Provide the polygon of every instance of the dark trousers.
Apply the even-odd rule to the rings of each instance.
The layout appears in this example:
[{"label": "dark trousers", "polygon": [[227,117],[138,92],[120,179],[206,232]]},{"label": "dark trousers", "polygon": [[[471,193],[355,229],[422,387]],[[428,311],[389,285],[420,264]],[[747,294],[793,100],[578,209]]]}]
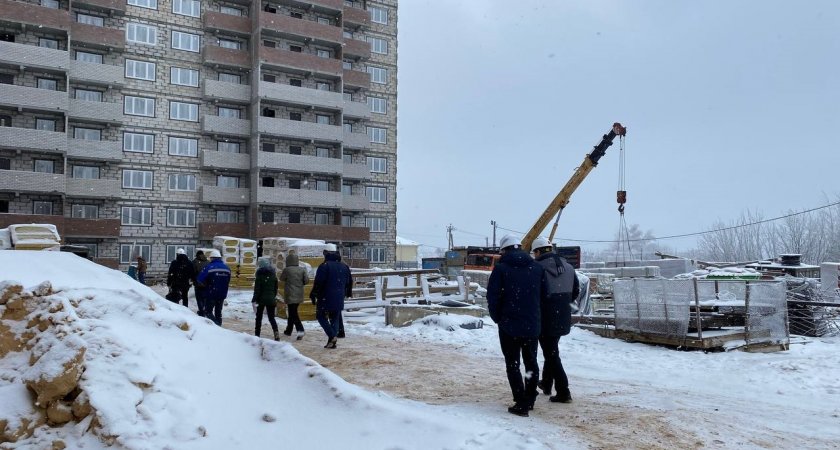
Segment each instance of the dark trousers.
[{"label": "dark trousers", "polygon": [[302,323],[299,316],[298,310],[299,304],[287,304],[287,324],[285,332],[290,334],[294,326],[296,331],[300,332],[304,331]]},{"label": "dark trousers", "polygon": [[259,304],[257,307],[256,316],[255,332],[255,336],[259,337],[261,333],[261,329],[263,314],[264,310],[267,313],[269,322],[274,333],[277,333],[278,329],[277,324],[275,320],[275,305],[266,306],[266,305]]},{"label": "dark trousers", "polygon": [[557,393],[561,394],[568,390],[568,379],[563,367],[559,353],[559,344],[560,336],[540,336],[539,341],[545,360],[542,377],[543,386],[549,389],[553,385]]},{"label": "dark trousers", "polygon": [[188,285],[184,286],[176,285],[171,286],[171,290],[176,294],[177,298],[172,302],[178,304],[180,300],[185,307],[188,307],[188,293],[190,286]]},{"label": "dark trousers", "polygon": [[145,272],[138,272],[138,280],[141,284],[145,285],[146,284],[145,279]]},{"label": "dark trousers", "polygon": [[[539,373],[537,358],[538,337],[516,337],[508,335],[500,327],[499,332],[500,345],[505,359],[507,376],[516,405],[528,406],[532,405],[537,395],[537,388]],[[520,371],[520,353],[526,370],[524,380]]]},{"label": "dark trousers", "polygon": [[198,315],[204,317],[206,313],[205,289],[196,287],[194,290],[197,306],[198,312],[197,310]]},{"label": "dark trousers", "polygon": [[322,327],[330,340],[338,335],[341,319],[341,311],[327,311],[326,309],[318,308],[316,310],[316,317],[319,323]]},{"label": "dark trousers", "polygon": [[220,299],[216,300],[205,300],[205,316],[211,320],[215,323],[220,326],[222,325],[222,310],[224,303],[224,299]]}]

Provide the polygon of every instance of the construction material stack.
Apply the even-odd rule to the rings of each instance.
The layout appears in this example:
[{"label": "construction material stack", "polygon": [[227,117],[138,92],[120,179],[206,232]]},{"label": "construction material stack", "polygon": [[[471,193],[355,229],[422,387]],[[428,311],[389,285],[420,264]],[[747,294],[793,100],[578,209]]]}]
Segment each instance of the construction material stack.
[{"label": "construction material stack", "polygon": [[[309,275],[310,281],[304,288],[304,303],[300,305],[298,311],[302,320],[315,320],[315,308],[308,300],[314,281],[315,271],[320,264],[324,262],[323,252],[327,244],[321,240],[303,239],[280,237],[263,238],[263,257],[269,257],[272,263],[277,269],[278,276],[285,267],[288,255],[293,253],[298,256],[300,266],[306,268]],[[278,301],[277,310],[277,315],[282,318],[287,318],[286,304]]]},{"label": "construction material stack", "polygon": [[10,226],[6,229],[0,231],[0,249],[31,250],[42,250],[59,251],[61,246],[60,237],[55,225],[49,224],[16,224]]},{"label": "construction material stack", "polygon": [[213,247],[220,252],[223,261],[231,270],[231,287],[246,288],[253,287],[254,280],[256,269],[257,251],[256,246],[256,241],[228,236],[216,236],[213,240]]}]

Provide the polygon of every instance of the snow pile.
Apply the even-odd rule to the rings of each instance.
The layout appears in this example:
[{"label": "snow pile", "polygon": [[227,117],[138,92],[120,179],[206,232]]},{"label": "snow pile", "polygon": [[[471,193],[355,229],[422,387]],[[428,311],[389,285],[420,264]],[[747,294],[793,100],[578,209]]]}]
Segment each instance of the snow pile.
[{"label": "snow pile", "polygon": [[268,341],[222,329],[182,307],[169,302],[123,274],[66,253],[17,251],[0,253],[3,278],[19,280],[0,284],[2,295],[0,330],[0,428],[10,448],[102,448],[115,444],[128,449],[187,449],[258,448],[276,446],[281,438],[284,448],[313,448],[322,446],[321,437],[340,436],[342,448],[523,448],[535,448],[541,445],[516,433],[482,425],[478,416],[449,423],[433,407],[371,393],[349,384],[296,351],[291,345]]},{"label": "snow pile", "polygon": [[760,272],[750,268],[732,267],[727,267],[721,268],[700,269],[687,273],[676,275],[673,279],[691,279],[693,278],[704,279],[708,277],[729,278],[736,278],[740,276],[756,277],[760,276]]}]

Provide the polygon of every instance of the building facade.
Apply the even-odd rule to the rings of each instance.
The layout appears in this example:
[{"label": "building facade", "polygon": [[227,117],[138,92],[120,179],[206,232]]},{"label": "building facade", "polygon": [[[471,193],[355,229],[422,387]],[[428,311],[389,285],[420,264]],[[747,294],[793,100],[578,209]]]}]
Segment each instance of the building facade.
[{"label": "building facade", "polygon": [[163,272],[179,246],[191,251],[220,235],[254,238],[279,236],[321,239],[340,244],[346,260],[354,266],[393,266],[396,255],[397,0],[359,1],[323,0],[29,0],[0,0],[0,228],[12,223],[55,223],[67,243],[87,246],[99,263],[124,268],[138,252],[146,257],[150,272]]}]

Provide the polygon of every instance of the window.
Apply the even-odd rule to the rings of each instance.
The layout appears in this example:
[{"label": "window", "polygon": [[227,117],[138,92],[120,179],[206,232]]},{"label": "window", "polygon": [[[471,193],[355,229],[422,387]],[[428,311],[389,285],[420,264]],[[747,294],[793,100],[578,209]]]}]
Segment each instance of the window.
[{"label": "window", "polygon": [[331,156],[331,150],[330,148],[320,147],[316,147],[316,155],[317,157],[330,158]]},{"label": "window", "polygon": [[330,189],[330,185],[329,181],[325,180],[316,180],[315,183],[315,189],[319,191],[329,191]]},{"label": "window", "polygon": [[218,107],[218,116],[221,117],[234,118],[239,119],[241,116],[241,110],[237,108],[223,107]]},{"label": "window", "polygon": [[366,249],[366,258],[372,263],[384,263],[386,260],[386,249],[383,247],[371,247]]},{"label": "window", "polygon": [[72,205],[71,210],[71,215],[73,218],[77,218],[94,219],[98,218],[98,205]]},{"label": "window", "polygon": [[147,263],[151,263],[151,245],[121,244],[120,247],[120,264],[128,264],[136,262],[137,255],[142,256]]},{"label": "window", "polygon": [[76,22],[100,27],[104,26],[104,19],[101,17],[94,16],[86,14],[78,13],[76,15]]},{"label": "window", "polygon": [[33,201],[33,214],[46,215],[52,215],[53,211],[53,206],[52,202],[46,201]]},{"label": "window", "polygon": [[301,19],[303,18],[303,14],[298,12],[291,12],[290,15],[292,18]]},{"label": "window", "polygon": [[301,187],[301,180],[299,179],[291,179],[287,182],[289,182],[289,188],[292,189],[300,189]]},{"label": "window", "polygon": [[383,114],[387,114],[387,106],[386,99],[382,98],[368,96],[367,99],[372,113]]},{"label": "window", "polygon": [[242,45],[240,41],[233,40],[227,39],[219,39],[218,42],[219,47],[225,48],[229,49],[240,50]]},{"label": "window", "polygon": [[173,0],[172,5],[172,12],[176,14],[184,15],[194,17],[200,17],[200,2],[196,0]]},{"label": "window", "polygon": [[100,102],[102,101],[102,92],[77,88],[75,90],[75,99],[87,101]]},{"label": "window", "polygon": [[369,201],[375,203],[386,203],[386,194],[387,192],[385,187],[366,186],[366,195]]},{"label": "window", "polygon": [[58,41],[54,39],[43,38],[39,38],[39,47],[41,47],[53,49],[58,49]]},{"label": "window", "polygon": [[379,157],[367,157],[367,164],[370,172],[377,173],[387,173],[387,159]]},{"label": "window", "polygon": [[317,82],[316,85],[316,89],[324,91],[331,91],[332,87],[330,83],[324,82]]},{"label": "window", "polygon": [[0,41],[11,42],[15,42],[15,34],[12,32],[0,32]]},{"label": "window", "polygon": [[227,82],[231,83],[240,84],[241,82],[241,76],[236,74],[226,73],[219,73],[218,78],[219,81]]},{"label": "window", "polygon": [[262,211],[261,214],[261,221],[265,223],[273,223],[274,221],[274,212],[266,211]]},{"label": "window", "polygon": [[43,173],[55,173],[54,168],[54,161],[48,160],[35,159],[33,163],[33,171]]},{"label": "window", "polygon": [[152,9],[157,9],[157,0],[126,0],[129,5]]},{"label": "window", "polygon": [[195,87],[199,86],[199,71],[191,69],[176,67],[171,67],[170,74],[170,83],[174,85],[179,85]]},{"label": "window", "polygon": [[327,125],[331,124],[331,116],[327,115],[317,114],[316,117],[316,123],[321,124],[327,124]]},{"label": "window", "polygon": [[342,34],[344,38],[348,39],[352,39],[353,37],[353,33],[347,30],[344,30]]},{"label": "window", "polygon": [[386,9],[378,7],[369,6],[368,9],[371,15],[371,21],[375,23],[384,24],[388,24],[388,13]]},{"label": "window", "polygon": [[51,90],[55,91],[58,87],[57,80],[53,79],[45,78],[37,78],[36,83],[37,81],[37,88]]},{"label": "window", "polygon": [[264,40],[263,41],[263,46],[267,47],[268,48],[276,48],[276,44],[274,41]]},{"label": "window", "polygon": [[226,6],[221,6],[220,9],[220,13],[235,16],[242,16],[242,9]]},{"label": "window", "polygon": [[169,155],[196,157],[197,155],[198,139],[169,136],[168,141]]},{"label": "window", "polygon": [[372,37],[368,37],[368,41],[371,45],[371,50],[373,53],[384,54],[388,54],[388,40]]},{"label": "window", "polygon": [[272,143],[262,143],[261,148],[262,151],[267,152],[275,152],[276,148],[276,144]]},{"label": "window", "polygon": [[352,154],[348,153],[342,153],[342,157],[343,163],[348,164],[352,164],[353,162],[353,158]]},{"label": "window", "polygon": [[320,24],[328,25],[332,25],[332,21],[329,18],[325,17],[317,17],[317,22]]},{"label": "window", "polygon": [[374,127],[367,127],[368,134],[371,143],[375,143],[386,144],[386,129],[382,128]]},{"label": "window", "polygon": [[346,60],[342,62],[342,65],[343,69],[350,70],[352,70],[352,62]]},{"label": "window", "polygon": [[300,213],[298,212],[290,212],[289,215],[289,223],[300,223]]},{"label": "window", "polygon": [[130,42],[149,45],[157,45],[157,28],[153,26],[130,22],[126,25],[126,40]]},{"label": "window", "polygon": [[341,218],[341,226],[344,227],[348,227],[352,226],[352,217],[349,215],[342,215]]},{"label": "window", "polygon": [[295,121],[300,121],[302,120],[302,116],[301,113],[295,112],[290,112],[289,115],[289,119]]},{"label": "window", "polygon": [[11,166],[11,160],[8,158],[0,158],[0,170],[10,170]]},{"label": "window", "polygon": [[175,101],[170,101],[170,119],[197,122],[198,120],[198,104],[187,103]]},{"label": "window", "polygon": [[36,130],[52,131],[56,131],[56,120],[52,119],[36,118]]},{"label": "window", "polygon": [[5,73],[0,73],[0,84],[10,84],[8,85],[14,84],[14,75]]},{"label": "window", "polygon": [[124,96],[124,114],[131,115],[153,117],[155,116],[155,98],[149,98],[130,96]]},{"label": "window", "polygon": [[169,174],[168,180],[169,191],[187,191],[192,192],[196,191],[196,175],[192,174],[173,174]]},{"label": "window", "polygon": [[55,9],[59,9],[60,5],[58,0],[40,0],[40,5],[47,8]]},{"label": "window", "polygon": [[75,58],[77,61],[90,62],[88,63],[103,64],[103,56],[100,54],[93,53],[81,51],[75,51]]},{"label": "window", "polygon": [[388,74],[387,69],[373,66],[368,66],[366,71],[370,74],[372,83],[386,84],[388,79]]},{"label": "window", "polygon": [[170,262],[176,259],[177,251],[179,249],[183,249],[188,256],[195,255],[195,245],[189,244],[179,244],[175,245],[166,245],[166,261]]},{"label": "window", "polygon": [[366,220],[366,226],[369,228],[370,232],[382,233],[386,232],[386,218],[382,217],[366,217],[365,222]]},{"label": "window", "polygon": [[275,181],[273,177],[262,177],[261,180],[261,186],[264,187],[274,187],[275,185]]},{"label": "window", "polygon": [[171,34],[171,48],[193,52],[199,52],[200,43],[199,36],[197,35],[173,30]]},{"label": "window", "polygon": [[302,153],[302,147],[300,146],[290,146],[289,149],[289,153],[293,155],[301,155]]},{"label": "window", "polygon": [[196,211],[191,209],[167,208],[167,226],[172,227],[195,227],[196,217]]},{"label": "window", "polygon": [[217,150],[221,152],[238,153],[240,152],[240,143],[236,142],[226,142],[219,141],[217,144]]},{"label": "window", "polygon": [[343,131],[346,133],[352,133],[353,131],[353,127],[351,123],[344,123],[343,126]]},{"label": "window", "polygon": [[330,51],[329,50],[317,49],[316,52],[317,56],[323,58],[327,58],[328,60],[332,56]]},{"label": "window", "polygon": [[290,51],[299,53],[303,50],[301,46],[295,45],[290,45],[289,48]]},{"label": "window", "polygon": [[272,117],[272,118],[276,116],[276,114],[274,110],[269,108],[263,108],[261,112],[262,116],[267,117]]},{"label": "window", "polygon": [[216,223],[238,223],[238,215],[237,211],[216,211]]},{"label": "window", "polygon": [[330,215],[327,213],[316,213],[315,216],[315,221],[316,225],[329,225],[330,223]]},{"label": "window", "polygon": [[146,226],[152,226],[152,208],[148,207],[121,207],[121,225]]},{"label": "window", "polygon": [[143,134],[139,133],[125,132],[123,135],[123,144],[124,142],[123,150],[130,152],[153,153],[154,141],[154,134]]},{"label": "window", "polygon": [[74,139],[79,139],[97,141],[101,140],[101,130],[99,129],[76,127],[74,129]]},{"label": "window", "polygon": [[129,189],[152,189],[153,171],[133,170],[124,169],[122,172],[122,187]]},{"label": "window", "polygon": [[289,83],[291,86],[302,87],[302,81],[303,80],[299,79],[291,78],[293,79],[289,79]]},{"label": "window", "polygon": [[88,166],[74,165],[72,169],[72,177],[80,179],[100,179],[100,168],[95,166]]},{"label": "window", "polygon": [[239,177],[232,176],[218,175],[217,178],[217,187],[235,188],[239,188]]},{"label": "window", "polygon": [[262,74],[262,80],[266,82],[276,83],[276,76],[274,75],[266,74]]},{"label": "window", "polygon": [[156,64],[154,63],[130,59],[126,59],[125,64],[125,77],[151,81],[155,81],[156,77]]}]

